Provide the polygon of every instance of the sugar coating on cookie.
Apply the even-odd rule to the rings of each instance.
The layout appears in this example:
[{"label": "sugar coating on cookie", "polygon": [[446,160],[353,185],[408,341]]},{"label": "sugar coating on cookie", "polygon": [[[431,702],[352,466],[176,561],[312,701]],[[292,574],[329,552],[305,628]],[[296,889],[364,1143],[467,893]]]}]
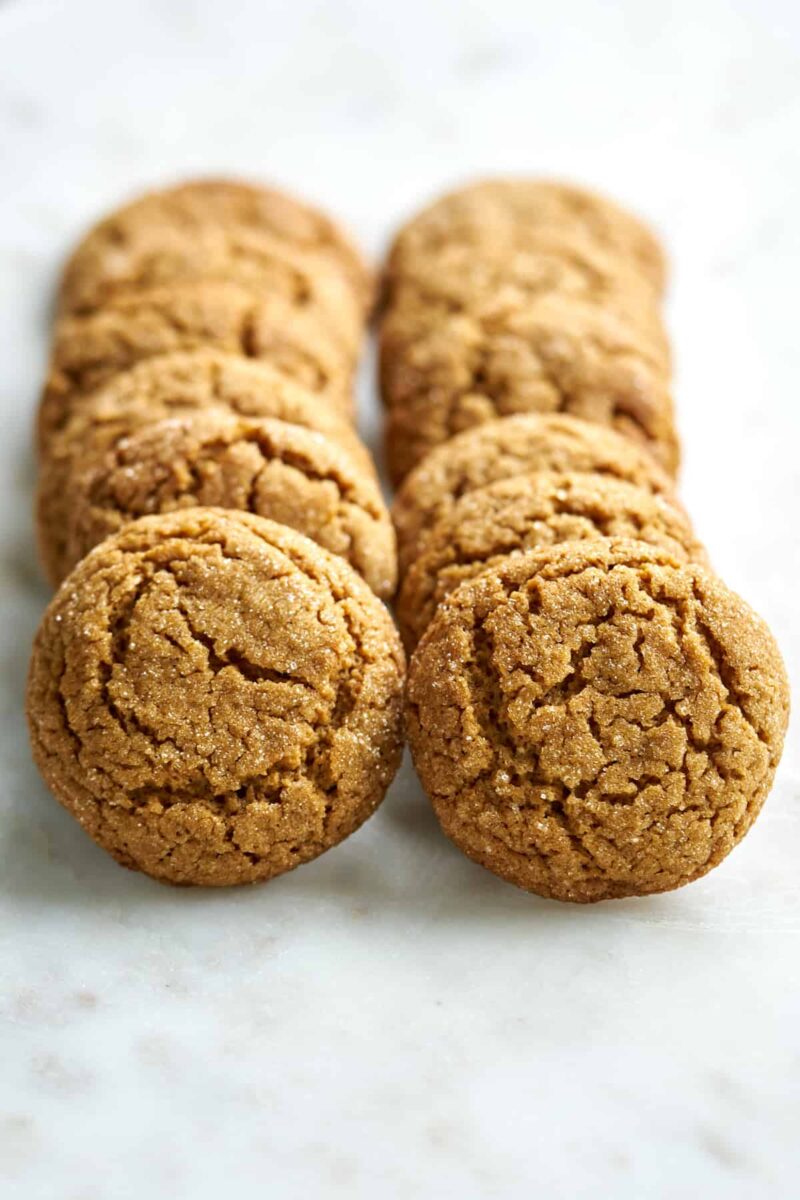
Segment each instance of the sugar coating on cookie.
[{"label": "sugar coating on cookie", "polygon": [[67,445],[87,445],[94,432],[109,424],[127,431],[135,425],[137,412],[146,422],[218,407],[249,416],[272,416],[324,432],[370,465],[372,461],[350,422],[339,407],[286,375],[267,361],[252,361],[237,354],[200,346],[194,350],[161,354],[111,374],[101,386],[94,387],[77,402],[63,408],[41,429],[40,448],[46,463],[62,456]]},{"label": "sugar coating on cookie", "polygon": [[104,218],[81,241],[65,267],[60,292],[61,309],[67,312],[92,312],[120,294],[189,278],[238,279],[261,286],[274,280],[273,264],[276,255],[315,267],[335,267],[347,282],[362,313],[369,305],[372,293],[371,274],[351,241],[326,214],[285,193],[270,188],[229,180],[196,180],[143,195]]},{"label": "sugar coating on cookie", "polygon": [[378,595],[387,600],[394,594],[397,576],[395,532],[375,478],[325,435],[282,420],[236,416],[220,412],[210,412],[148,424],[88,462],[78,458],[63,487],[63,525],[41,528],[43,557],[52,582],[58,583],[93,546],[140,516],[201,505],[249,511],[296,529],[333,553],[343,555]]},{"label": "sugar coating on cookie", "polygon": [[397,533],[401,572],[420,551],[429,530],[450,511],[459,498],[474,490],[513,476],[534,471],[591,472],[613,479],[619,479],[674,500],[674,484],[649,453],[613,431],[570,416],[529,414],[499,419],[472,428],[432,451],[405,479],[393,502],[392,515]]},{"label": "sugar coating on cookie", "polygon": [[679,560],[707,563],[707,555],[682,507],[631,483],[595,474],[539,472],[515,476],[465,494],[427,534],[423,547],[405,575],[396,606],[399,627],[407,650],[414,647],[443,600],[466,580],[499,563],[505,556],[564,542],[603,537],[629,537],[666,550]]},{"label": "sugar coating on cookie", "polygon": [[412,218],[398,233],[389,252],[387,271],[393,277],[412,274],[444,248],[455,244],[468,248],[473,257],[512,256],[521,252],[535,250],[555,234],[560,237],[573,236],[598,248],[641,274],[658,294],[664,290],[667,260],[655,234],[638,218],[607,197],[571,184],[551,180],[516,178],[497,178],[473,182],[440,197]]},{"label": "sugar coating on cookie", "polygon": [[401,749],[402,650],[385,608],[348,564],[291,530],[253,515],[210,509],[195,509],[138,520],[88,554],[55,595],[36,634],[26,702],[34,757],[50,789],[95,840],[123,864],[171,883],[221,885],[265,880],[313,858],[354,831],[377,807],[398,765]]},{"label": "sugar coating on cookie", "polygon": [[457,313],[468,314],[480,321],[493,321],[499,314],[521,311],[553,297],[568,300],[573,306],[599,308],[628,322],[666,372],[670,369],[671,353],[659,302],[648,283],[618,258],[572,235],[554,233],[534,250],[505,251],[475,250],[473,246],[456,241],[440,247],[434,254],[421,257],[412,270],[397,277],[388,274],[385,287],[386,320],[396,341],[406,329],[413,339],[416,329]]},{"label": "sugar coating on cookie", "polygon": [[250,359],[267,361],[269,366],[314,393],[322,394],[347,416],[353,416],[352,379],[357,350],[339,346],[314,313],[292,305],[279,295],[261,296],[250,289],[226,282],[203,282],[153,289],[122,299],[88,315],[62,317],[55,325],[50,360],[38,418],[39,442],[43,446],[65,422],[87,393],[106,383],[110,378],[146,359],[165,354],[203,350],[230,352]]},{"label": "sugar coating on cookie", "polygon": [[254,417],[273,417],[320,432],[343,447],[364,474],[375,475],[371,458],[350,424],[328,405],[266,364],[207,349],[152,358],[110,379],[103,387],[82,399],[62,428],[47,441],[37,491],[37,526],[40,554],[48,574],[57,577],[66,552],[64,542],[68,521],[69,479],[76,469],[142,428],[168,418],[179,418],[213,410]]},{"label": "sugar coating on cookie", "polygon": [[397,332],[390,311],[381,328],[381,388],[389,409],[386,443],[388,463],[393,480],[399,481],[432,449],[466,429],[497,418],[522,412],[567,413],[614,429],[649,450],[670,474],[678,470],[679,451],[670,386],[663,364],[629,323],[602,309],[575,306],[568,298],[552,297],[536,305],[500,312],[490,318],[463,313],[430,320],[421,312],[415,326],[405,322]]},{"label": "sugar coating on cookie", "polygon": [[407,726],[415,764],[446,834],[470,857],[517,886],[557,899],[584,902],[665,891],[695,880],[720,862],[749,829],[767,795],[781,753],[788,715],[788,682],[779,651],[766,625],[744,602],[699,565],[681,563],[666,552],[634,541],[603,539],[563,545],[511,559],[460,586],[439,609],[413,656],[409,672]]}]

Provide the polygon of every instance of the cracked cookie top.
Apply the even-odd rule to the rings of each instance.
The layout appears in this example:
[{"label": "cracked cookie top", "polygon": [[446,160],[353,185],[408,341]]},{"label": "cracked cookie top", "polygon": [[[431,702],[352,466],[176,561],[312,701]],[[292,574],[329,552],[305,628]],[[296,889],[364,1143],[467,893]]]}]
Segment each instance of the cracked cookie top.
[{"label": "cracked cookie top", "polygon": [[402,650],[386,610],[349,565],[296,532],[257,516],[214,509],[193,509],[138,520],[91,552],[62,585],[47,610],[35,640],[26,702],[34,756],[48,785],[92,837],[124,864],[169,882],[219,885],[267,879],[312,858],[351,833],[377,807],[396,769],[401,751]]},{"label": "cracked cookie top", "polygon": [[413,275],[447,246],[462,245],[474,258],[511,257],[519,253],[534,252],[555,237],[574,236],[604,252],[640,274],[657,294],[663,291],[666,278],[666,259],[657,237],[643,222],[606,197],[568,183],[540,179],[498,178],[470,183],[437,199],[414,217],[398,233],[390,251],[387,270],[391,278]]},{"label": "cracked cookie top", "polygon": [[65,266],[60,292],[60,306],[65,313],[94,311],[122,293],[192,278],[238,279],[260,285],[273,282],[275,256],[295,255],[295,262],[309,268],[335,269],[348,284],[353,299],[363,314],[372,298],[372,277],[359,252],[336,224],[322,212],[276,189],[230,180],[196,180],[143,195],[105,218],[87,233]]},{"label": "cracked cookie top", "polygon": [[607,197],[561,181],[536,179],[491,179],[478,181],[441,196],[411,219],[397,234],[390,251],[387,272],[392,278],[412,275],[447,246],[462,245],[476,258],[512,257],[519,253],[535,252],[554,238],[574,237],[617,259],[648,281],[657,294],[662,293],[668,270],[661,243],[645,224]]},{"label": "cracked cookie top", "polygon": [[400,329],[390,311],[381,327],[381,387],[389,409],[387,455],[393,479],[398,481],[435,447],[464,430],[496,418],[524,412],[570,414],[616,430],[650,451],[670,474],[678,470],[679,452],[671,393],[663,363],[636,331],[612,312],[573,304],[563,298],[551,297],[532,305],[487,316],[462,313],[432,318],[421,307],[411,323],[404,317]]},{"label": "cracked cookie top", "polygon": [[220,351],[267,362],[272,368],[300,386],[320,395],[347,416],[353,416],[352,381],[357,347],[341,347],[312,310],[293,306],[281,295],[259,296],[252,289],[226,282],[201,282],[153,289],[125,297],[92,314],[63,317],[56,323],[47,378],[38,415],[38,439],[44,449],[87,394],[143,360],[177,352]]},{"label": "cracked cookie top", "polygon": [[281,420],[248,418],[216,411],[146,425],[88,463],[79,457],[63,488],[62,525],[42,527],[41,547],[50,579],[57,584],[94,545],[139,516],[198,506],[229,508],[255,513],[298,530],[328,550],[347,559],[379,596],[388,600],[394,593],[397,575],[395,534],[376,480],[325,435]]},{"label": "cracked cookie top", "polygon": [[521,250],[511,254],[486,248],[479,252],[463,242],[446,243],[433,255],[421,259],[413,271],[397,278],[387,277],[385,304],[395,334],[423,314],[427,324],[459,312],[487,322],[505,312],[514,312],[553,297],[569,300],[570,304],[610,311],[636,329],[666,371],[670,366],[670,350],[658,299],[647,282],[618,258],[573,235],[554,233],[534,250]]},{"label": "cracked cookie top", "polygon": [[780,653],[766,625],[744,602],[699,565],[681,563],[665,551],[623,538],[566,544],[508,559],[457,589],[439,609],[414,654],[409,672],[407,722],[415,764],[446,834],[473,859],[509,881],[545,896],[582,902],[659,892],[690,882],[717,865],[749,829],[767,795],[781,753],[788,715],[788,684]]},{"label": "cracked cookie top", "polygon": [[148,421],[219,407],[248,416],[273,416],[323,432],[355,453],[359,447],[363,463],[371,462],[351,423],[339,408],[281,372],[271,362],[249,360],[238,355],[203,346],[192,350],[160,354],[114,373],[102,384],[81,397],[80,402],[63,410],[54,424],[48,423],[47,436],[41,439],[46,462],[63,455],[66,445],[86,445],[93,432],[111,424],[130,429],[138,412]]},{"label": "cracked cookie top", "polygon": [[48,573],[57,577],[66,552],[65,539],[68,522],[69,481],[77,466],[85,465],[143,427],[168,419],[188,417],[211,410],[257,418],[275,418],[316,431],[342,447],[364,475],[374,476],[374,465],[351,425],[336,410],[264,362],[251,362],[234,355],[208,349],[150,358],[117,375],[78,403],[46,443],[37,496],[37,525],[40,553]]},{"label": "cracked cookie top", "polygon": [[406,477],[393,502],[392,515],[397,533],[401,570],[405,570],[422,547],[429,531],[463,495],[503,479],[535,471],[588,472],[628,482],[673,500],[673,483],[648,452],[613,431],[571,416],[526,414],[501,419],[476,426],[435,449]]},{"label": "cracked cookie top", "polygon": [[601,537],[630,537],[667,550],[677,559],[707,563],[707,556],[684,511],[675,504],[630,483],[591,473],[558,473],[541,471],[504,480],[464,494],[425,536],[424,545],[405,575],[396,604],[399,627],[407,650],[415,645],[441,603],[460,584],[499,562],[505,556],[569,541]]}]

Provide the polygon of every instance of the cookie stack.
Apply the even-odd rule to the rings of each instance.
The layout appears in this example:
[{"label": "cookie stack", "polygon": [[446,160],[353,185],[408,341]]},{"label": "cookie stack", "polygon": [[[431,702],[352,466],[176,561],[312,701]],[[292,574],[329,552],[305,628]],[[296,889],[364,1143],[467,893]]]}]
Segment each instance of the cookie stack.
[{"label": "cookie stack", "polygon": [[381,331],[381,383],[388,410],[387,448],[392,474],[396,483],[434,447],[476,424],[516,413],[567,413],[613,428],[648,449],[669,473],[677,470],[678,450],[670,388],[670,354],[659,308],[665,275],[664,256],[654,236],[641,223],[609,201],[561,184],[501,180],[475,185],[441,199],[410,222],[396,237],[386,267],[386,309]]},{"label": "cookie stack", "polygon": [[575,189],[546,183],[500,181],[469,187],[434,204],[400,232],[389,255],[381,350],[382,390],[388,409],[387,449],[393,476],[402,483],[393,508],[402,567],[397,612],[410,659],[406,724],[417,769],[446,834],[469,856],[506,880],[549,898],[582,902],[665,891],[700,877],[721,861],[751,826],[771,786],[788,722],[788,686],[781,656],[766,625],[714,575],[673,488],[679,453],[669,386],[669,351],[659,312],[665,257],[652,234],[615,204]]},{"label": "cookie stack", "polygon": [[353,430],[353,379],[370,299],[369,273],[351,244],[326,216],[278,192],[227,182],[204,182],[145,196],[101,222],[80,244],[64,270],[50,366],[39,413],[38,436],[42,459],[38,528],[42,560],[49,579],[56,585],[92,546],[137,516],[199,504],[243,509],[282,521],[350,560],[380,597],[392,596],[396,581],[394,537],[370,458]]},{"label": "cookie stack", "polygon": [[274,190],[226,181],[204,181],[145,196],[108,217],[81,242],[64,271],[50,365],[39,413],[38,536],[45,573],[60,588],[36,637],[29,687],[29,717],[35,758],[57,797],[120,862],[171,882],[223,884],[265,879],[315,856],[356,828],[380,801],[399,761],[403,654],[382,600],[394,594],[397,573],[395,536],[371,459],[353,429],[353,378],[371,299],[371,274],[350,242],[326,215]]}]

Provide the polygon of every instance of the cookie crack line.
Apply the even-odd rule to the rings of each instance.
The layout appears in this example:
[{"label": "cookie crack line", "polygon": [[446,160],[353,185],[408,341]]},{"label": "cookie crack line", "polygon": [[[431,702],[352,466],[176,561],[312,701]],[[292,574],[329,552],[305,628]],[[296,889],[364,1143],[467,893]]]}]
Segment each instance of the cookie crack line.
[{"label": "cookie crack line", "polygon": [[770,751],[771,756],[774,755],[774,748],[763,730],[751,720],[748,712],[750,697],[738,686],[730,669],[725,664],[722,648],[706,621],[696,619],[696,628],[703,639],[710,658],[714,664],[717,676],[727,694],[728,700],[733,702],[733,706],[740,712],[754,734]]},{"label": "cookie crack line", "polygon": [[[504,562],[460,587],[436,617],[413,657],[408,702],[412,751],[443,828],[470,857],[521,886],[561,899],[586,901],[665,890],[696,879],[721,861],[752,824],[766,796],[780,749],[785,683],[780,662],[762,624],[703,569],[638,542],[602,538],[546,549]],[[737,645],[717,635],[715,621],[733,636],[732,621],[741,622]],[[775,674],[772,696],[762,672]]]},{"label": "cookie crack line", "polygon": [[[366,453],[351,426],[353,377],[373,291],[371,272],[349,241],[326,215],[277,191],[225,181],[200,181],[138,199],[89,232],[66,266],[60,293],[60,325],[38,427],[42,461],[54,466],[43,505],[42,555],[53,577],[87,550],[44,616],[27,693],[34,755],[56,796],[119,862],[175,883],[228,884],[266,879],[321,853],[347,836],[378,806],[400,760],[404,656],[385,609],[354,567],[382,594],[395,590],[394,534]],[[67,538],[56,532],[72,501],[58,499],[59,488],[76,492]],[[246,509],[190,505],[204,498],[245,501]],[[258,507],[286,518],[286,526],[259,515]],[[216,421],[225,431],[203,438]],[[178,416],[168,431],[157,423]]]},{"label": "cookie crack line", "polygon": [[[52,665],[37,655],[30,698],[35,755],[55,794],[120,862],[172,882],[224,884],[265,879],[307,861],[349,835],[376,809],[399,763],[402,655],[383,606],[348,566],[289,529],[256,517],[210,509],[144,518],[102,544],[81,563],[46,615],[41,635],[43,649],[55,664],[63,641],[72,654],[66,691],[50,697],[50,714],[40,709],[41,686]],[[67,702],[80,705],[75,736],[63,708]],[[225,561],[233,566],[229,577],[216,574]],[[299,670],[286,666],[296,652]],[[262,585],[275,582],[278,592],[264,591]],[[164,727],[155,717],[164,704]]]},{"label": "cookie crack line", "polygon": [[[668,508],[679,452],[670,384],[671,356],[659,309],[665,273],[663,253],[655,237],[630,214],[589,193],[541,181],[497,180],[451,192],[401,229],[389,254],[379,367],[389,423],[387,451],[393,477],[404,480],[393,509],[401,553],[400,623],[406,645],[415,644],[406,696],[413,757],[445,832],[474,860],[523,887],[562,899],[587,901],[667,890],[698,878],[725,857],[758,815],[780,755],[788,708],[788,689],[779,653],[762,623],[707,570],[708,560],[678,501]],[[589,491],[580,498],[525,499],[523,485],[488,495],[489,484],[545,469],[592,473],[642,485],[654,500],[628,502],[606,482],[607,503]],[[519,421],[542,421],[538,444],[532,427],[529,448]]]},{"label": "cookie crack line", "polygon": [[[224,670],[233,670],[248,682],[255,683],[269,682],[281,685],[299,686],[309,693],[313,691],[311,684],[306,680],[290,672],[282,671],[250,661],[231,647],[222,652],[218,651],[216,644],[213,638],[193,624],[181,600],[177,604],[192,639],[206,650],[208,668],[215,676]],[[186,591],[185,585],[181,585],[181,590]]]},{"label": "cookie crack line", "polygon": [[687,616],[691,616],[691,626],[703,643],[718,681],[725,693],[723,705],[740,713],[755,737],[774,755],[774,747],[764,731],[749,717],[750,696],[737,685],[733,672],[726,664],[724,650],[709,624],[701,615],[706,602],[698,590],[696,581],[692,581],[692,592],[694,606],[690,608],[685,602],[676,602],[659,595],[658,602],[672,608],[678,620],[683,622],[682,630],[684,634],[688,626]]}]

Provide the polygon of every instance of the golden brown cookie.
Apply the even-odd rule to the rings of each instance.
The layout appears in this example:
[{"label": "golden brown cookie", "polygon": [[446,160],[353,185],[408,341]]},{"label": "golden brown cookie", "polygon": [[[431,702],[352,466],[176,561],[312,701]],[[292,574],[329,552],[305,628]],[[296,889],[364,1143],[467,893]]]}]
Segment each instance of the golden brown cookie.
[{"label": "golden brown cookie", "polygon": [[174,884],[222,885],[266,880],[311,859],[352,833],[377,808],[395,772],[401,753],[402,650],[386,609],[348,564],[294,531],[250,514],[200,508],[140,519],[85,557],[55,596],[36,635],[28,685],[28,716],[34,757],[50,789],[93,838],[123,864]]},{"label": "golden brown cookie", "polygon": [[64,486],[58,525],[39,524],[40,553],[49,579],[56,586],[93,546],[140,516],[199,506],[241,509],[297,529],[329,551],[346,558],[381,599],[391,598],[397,583],[396,543],[393,527],[374,475],[368,474],[344,450],[322,434],[280,420],[237,416],[222,412],[207,412],[145,425],[90,462],[79,457]]},{"label": "golden brown cookie", "polygon": [[406,477],[393,503],[392,514],[397,534],[401,573],[407,569],[431,528],[449,513],[454,503],[469,492],[507,478],[536,471],[589,472],[635,484],[656,495],[674,499],[672,482],[648,453],[617,433],[571,416],[530,414],[504,418],[474,427],[435,449]]},{"label": "golden brown cookie", "polygon": [[270,366],[323,398],[349,418],[353,413],[352,381],[356,355],[338,345],[325,330],[313,311],[294,307],[281,297],[259,298],[252,290],[233,283],[206,282],[153,289],[122,298],[92,314],[66,317],[56,323],[47,378],[38,416],[38,442],[43,449],[87,393],[143,360],[167,353],[214,349],[268,362]]},{"label": "golden brown cookie", "polygon": [[272,290],[276,280],[276,256],[311,269],[330,267],[341,273],[362,315],[371,304],[372,284],[370,272],[353,244],[325,214],[280,191],[231,180],[196,180],[144,195],[109,215],[88,232],[66,264],[60,290],[60,305],[64,312],[86,312],[96,310],[123,293],[191,279],[235,279]]},{"label": "golden brown cookie", "polygon": [[387,455],[391,476],[396,483],[433,448],[466,429],[492,419],[521,412],[565,412],[615,429],[649,450],[669,472],[676,472],[679,453],[670,388],[663,366],[627,323],[600,309],[581,308],[561,299],[551,298],[484,321],[467,314],[431,319],[420,309],[415,330],[406,323],[397,337],[389,312],[381,330],[381,387],[390,410],[387,433]]},{"label": "golden brown cookie", "polygon": [[699,565],[681,563],[665,551],[633,541],[602,539],[572,543],[508,559],[458,588],[440,608],[416,650],[409,670],[407,723],[415,764],[446,834],[470,857],[516,885],[552,898],[582,902],[666,891],[696,879],[718,864],[749,829],[769,790],[782,748],[789,706],[788,683],[780,654],[766,625],[742,600]]},{"label": "golden brown cookie", "polygon": [[387,270],[391,278],[412,275],[447,246],[462,245],[476,258],[504,257],[509,260],[518,254],[536,250],[555,236],[561,238],[572,236],[599,249],[641,275],[658,294],[663,291],[667,274],[663,248],[649,228],[614,202],[588,190],[557,181],[501,178],[475,182],[442,196],[409,221],[397,235],[390,251]]},{"label": "golden brown cookie", "polygon": [[401,335],[403,325],[411,325],[412,332],[422,311],[428,325],[457,313],[465,313],[481,321],[490,321],[554,297],[578,306],[598,308],[625,320],[668,372],[671,356],[659,302],[650,285],[618,258],[577,237],[555,234],[534,250],[479,254],[468,244],[456,242],[442,246],[435,254],[422,258],[412,273],[387,279],[385,302],[391,313],[390,324],[395,338]]},{"label": "golden brown cookie", "polygon": [[629,537],[667,550],[679,561],[695,561],[707,565],[707,556],[684,511],[674,503],[633,484],[597,474],[538,472],[504,480],[465,494],[426,535],[423,548],[406,573],[397,600],[396,611],[401,634],[407,650],[414,648],[441,602],[463,582],[498,564],[503,557],[568,541],[602,537]]},{"label": "golden brown cookie", "polygon": [[252,362],[216,351],[204,350],[152,358],[109,380],[105,386],[83,398],[64,427],[49,440],[38,483],[37,514],[42,552],[46,529],[48,572],[58,572],[67,552],[63,540],[66,533],[69,480],[75,466],[89,461],[141,428],[169,418],[181,418],[214,409],[249,417],[273,417],[320,433],[342,446],[364,475],[375,476],[371,458],[351,426],[335,410],[264,363]]}]

